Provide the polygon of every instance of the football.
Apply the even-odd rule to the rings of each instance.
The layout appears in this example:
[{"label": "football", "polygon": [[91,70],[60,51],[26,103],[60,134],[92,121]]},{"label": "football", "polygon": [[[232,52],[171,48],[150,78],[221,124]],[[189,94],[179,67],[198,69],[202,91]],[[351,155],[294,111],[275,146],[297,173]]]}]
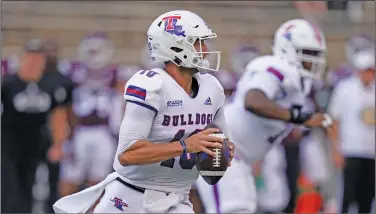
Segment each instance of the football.
[{"label": "football", "polygon": [[[227,142],[226,136],[222,132],[218,132],[211,135],[223,138],[225,138],[223,145],[221,149],[217,148],[208,148],[215,152],[215,156],[213,157],[209,155],[204,152],[199,152],[195,157],[195,163],[198,170],[200,174],[208,184],[213,185],[217,183],[222,177],[225,173],[227,169],[230,159],[229,155],[230,151]],[[213,128],[218,128],[218,126],[214,124],[208,124],[204,129]]]}]

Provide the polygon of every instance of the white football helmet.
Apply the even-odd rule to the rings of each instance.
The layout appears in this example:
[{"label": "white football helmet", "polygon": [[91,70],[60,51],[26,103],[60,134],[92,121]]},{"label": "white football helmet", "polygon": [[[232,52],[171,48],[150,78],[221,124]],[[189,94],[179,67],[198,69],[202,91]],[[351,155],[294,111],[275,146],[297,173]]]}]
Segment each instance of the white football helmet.
[{"label": "white football helmet", "polygon": [[[174,10],[161,15],[152,23],[147,32],[148,38],[148,45],[151,59],[156,62],[165,62],[170,61],[179,66],[190,68],[195,68],[218,72],[220,64],[220,51],[209,51],[205,48],[202,47],[203,41],[215,38],[218,36],[210,29],[209,29],[204,20],[197,15],[189,11],[181,10]],[[195,49],[194,44],[198,39],[200,46],[199,50]]]},{"label": "white football helmet", "polygon": [[95,70],[102,69],[108,65],[113,57],[114,53],[114,45],[112,41],[108,39],[104,32],[92,32],[84,39],[83,39],[78,48],[79,59],[89,68]]},{"label": "white football helmet", "polygon": [[320,29],[304,19],[295,19],[283,23],[276,32],[274,37],[273,54],[286,60],[290,63],[296,65],[304,76],[319,79],[325,71],[326,65],[326,54],[327,48],[324,34]]}]

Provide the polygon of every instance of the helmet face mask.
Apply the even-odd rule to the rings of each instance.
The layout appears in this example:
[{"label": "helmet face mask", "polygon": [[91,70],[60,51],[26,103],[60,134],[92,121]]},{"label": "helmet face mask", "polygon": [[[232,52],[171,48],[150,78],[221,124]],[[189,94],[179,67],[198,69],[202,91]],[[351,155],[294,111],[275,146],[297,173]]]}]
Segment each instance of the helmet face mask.
[{"label": "helmet face mask", "polygon": [[[215,51],[208,51],[208,47],[205,41],[209,41],[211,39],[217,38],[216,34],[211,36],[208,36],[203,38],[197,37],[195,42],[191,44],[195,50],[195,54],[194,52],[192,58],[193,59],[191,64],[200,70],[218,71],[219,70],[220,62],[220,53]],[[198,48],[195,47],[195,43],[198,43],[197,44]],[[213,65],[215,67],[210,67]]]},{"label": "helmet face mask", "polygon": [[305,20],[300,19],[296,19],[285,22],[277,31],[274,38],[273,54],[279,56],[292,64],[296,65],[303,76],[316,79],[320,79],[325,71],[326,67],[326,45],[325,38],[320,29]]},{"label": "helmet face mask", "polygon": [[189,68],[196,68],[200,70],[218,71],[220,64],[220,51],[208,51],[205,41],[213,39],[217,37],[201,18],[192,12],[179,10],[166,13],[156,19],[149,28],[148,33],[148,43],[151,60],[157,62],[172,62],[178,66]]},{"label": "helmet face mask", "polygon": [[326,65],[325,53],[321,51],[302,49],[297,52],[298,59],[301,63],[301,65],[300,65],[302,69],[301,71],[304,76],[307,76],[316,79],[320,79],[325,71]]}]

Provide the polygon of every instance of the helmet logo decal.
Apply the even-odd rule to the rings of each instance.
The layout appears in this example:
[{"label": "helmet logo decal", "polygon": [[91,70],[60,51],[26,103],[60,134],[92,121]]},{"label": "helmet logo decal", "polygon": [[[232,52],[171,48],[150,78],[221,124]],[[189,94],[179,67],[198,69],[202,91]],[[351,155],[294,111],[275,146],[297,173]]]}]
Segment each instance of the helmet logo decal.
[{"label": "helmet logo decal", "polygon": [[169,33],[173,35],[186,37],[185,32],[182,27],[181,25],[176,25],[177,21],[181,19],[181,16],[167,16],[169,17],[164,17],[163,19],[165,22],[165,26],[164,30]]},{"label": "helmet logo decal", "polygon": [[291,41],[291,35],[292,37],[290,30],[291,29],[296,26],[294,25],[290,24],[292,25],[287,26],[285,30],[285,32],[283,36],[288,40]]}]

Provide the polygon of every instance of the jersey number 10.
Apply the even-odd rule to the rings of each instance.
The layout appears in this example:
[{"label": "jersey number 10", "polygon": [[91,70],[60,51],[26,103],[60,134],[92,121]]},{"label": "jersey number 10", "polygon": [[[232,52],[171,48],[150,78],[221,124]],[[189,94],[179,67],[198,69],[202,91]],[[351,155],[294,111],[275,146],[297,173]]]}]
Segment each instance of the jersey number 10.
[{"label": "jersey number 10", "polygon": [[[195,153],[190,153],[188,154],[182,154],[180,157],[179,163],[182,169],[186,169],[191,170],[195,165]],[[170,142],[179,141],[183,138],[185,134],[185,130],[183,128],[176,133],[174,137]],[[171,159],[164,161],[162,161],[160,165],[165,167],[174,168],[175,158],[171,158]],[[199,129],[197,129],[191,133],[188,137],[189,137],[203,130]],[[189,159],[188,157],[189,155]]]}]

